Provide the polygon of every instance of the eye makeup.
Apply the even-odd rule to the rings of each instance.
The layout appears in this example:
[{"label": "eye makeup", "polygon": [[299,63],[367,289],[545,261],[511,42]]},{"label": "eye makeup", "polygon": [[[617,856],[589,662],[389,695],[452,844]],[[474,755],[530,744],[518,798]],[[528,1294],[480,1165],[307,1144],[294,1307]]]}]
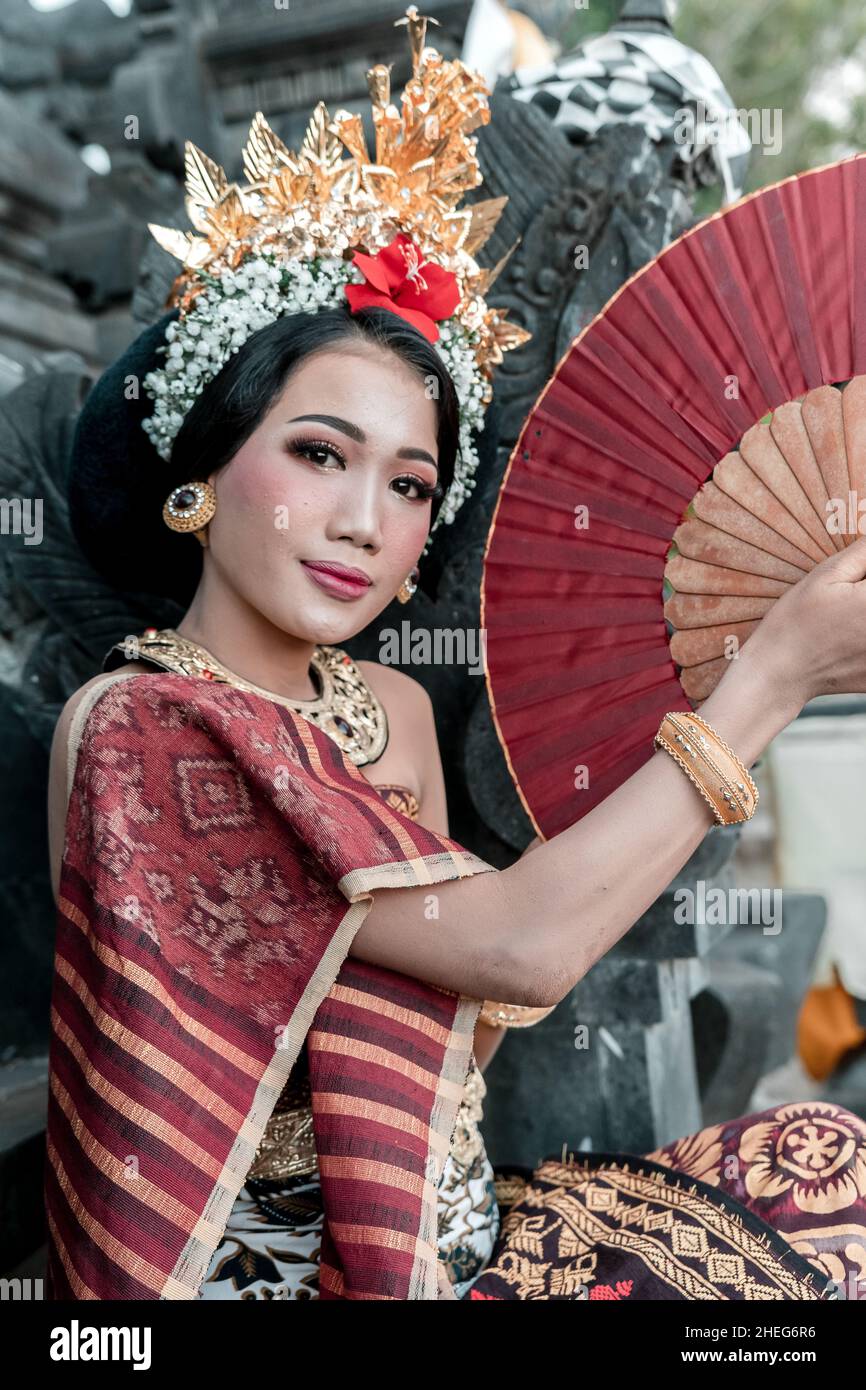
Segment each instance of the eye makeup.
[{"label": "eye makeup", "polygon": [[[313,455],[329,455],[343,465],[347,462],[346,457],[342,450],[331,441],[312,437],[304,437],[291,440],[287,443],[287,451],[296,456],[304,458],[317,467],[324,467],[324,460]],[[397,493],[410,501],[424,501],[441,497],[445,491],[438,482],[434,485],[429,484],[416,475],[404,474],[392,480],[393,483],[409,483],[415,487],[416,495],[410,498],[404,493]]]}]

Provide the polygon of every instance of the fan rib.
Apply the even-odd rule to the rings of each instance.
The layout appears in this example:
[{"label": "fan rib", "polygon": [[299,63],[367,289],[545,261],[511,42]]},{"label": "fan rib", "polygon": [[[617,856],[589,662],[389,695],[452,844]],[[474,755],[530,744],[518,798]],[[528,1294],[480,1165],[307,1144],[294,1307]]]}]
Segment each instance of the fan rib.
[{"label": "fan rib", "polygon": [[686,695],[694,702],[700,702],[708,698],[729,667],[729,662],[724,656],[703,664],[683,669],[680,675],[680,682]]},{"label": "fan rib", "polygon": [[816,536],[820,536],[821,522],[817,521],[808,498],[779,449],[768,424],[760,423],[747,433],[740,442],[739,452],[754,473],[794,519],[804,534],[810,536],[818,548],[816,559],[823,553]]},{"label": "fan rib", "polygon": [[675,555],[668,563],[666,573],[675,589],[679,593],[730,595],[761,597],[778,597],[791,586],[783,581],[748,574]]},{"label": "fan rib", "polygon": [[670,642],[671,656],[678,665],[684,668],[694,667],[727,654],[728,645],[734,638],[736,642],[735,651],[745,642],[758,625],[757,620],[716,626],[687,629],[674,633]]},{"label": "fan rib", "polygon": [[805,570],[787,563],[739,538],[734,537],[699,519],[690,519],[680,525],[674,533],[673,542],[683,556],[754,575],[759,575],[793,584],[805,576]]},{"label": "fan rib", "polygon": [[732,453],[725,456],[716,467],[713,478],[722,491],[762,518],[766,524],[798,548],[808,553],[810,549],[810,535],[791,514],[759,475],[752,470],[740,453]]},{"label": "fan rib", "polygon": [[807,572],[823,557],[816,546],[816,554],[807,553],[793,545],[743,506],[725,493],[710,479],[693,499],[692,508],[696,516],[730,535],[744,540]]},{"label": "fan rib", "polygon": [[781,405],[774,413],[770,428],[777,445],[810,501],[817,524],[809,527],[809,533],[820,547],[823,555],[828,556],[843,547],[828,533],[827,524],[829,494],[802,417],[802,406],[800,401],[791,401]]},{"label": "fan rib", "polygon": [[769,597],[755,597],[731,595],[675,594],[664,604],[664,616],[677,631],[715,626],[719,624],[733,624],[760,618],[773,606],[774,599]]},{"label": "fan rib", "polygon": [[[849,477],[843,420],[842,393],[832,385],[826,385],[807,393],[802,402],[802,419],[824,482],[830,504],[848,504]],[[833,538],[841,540],[843,547],[848,543],[844,536]],[[825,512],[825,529],[830,515]]]}]

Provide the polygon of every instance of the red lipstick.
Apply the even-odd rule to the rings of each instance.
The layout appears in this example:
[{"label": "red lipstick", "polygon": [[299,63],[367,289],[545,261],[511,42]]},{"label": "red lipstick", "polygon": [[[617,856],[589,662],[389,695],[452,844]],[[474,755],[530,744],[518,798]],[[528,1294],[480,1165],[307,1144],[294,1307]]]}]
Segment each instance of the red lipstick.
[{"label": "red lipstick", "polygon": [[363,595],[370,588],[372,581],[364,572],[356,568],[345,566],[335,562],[311,562],[303,561],[302,564],[311,579],[321,588],[337,597],[345,599],[354,599]]}]

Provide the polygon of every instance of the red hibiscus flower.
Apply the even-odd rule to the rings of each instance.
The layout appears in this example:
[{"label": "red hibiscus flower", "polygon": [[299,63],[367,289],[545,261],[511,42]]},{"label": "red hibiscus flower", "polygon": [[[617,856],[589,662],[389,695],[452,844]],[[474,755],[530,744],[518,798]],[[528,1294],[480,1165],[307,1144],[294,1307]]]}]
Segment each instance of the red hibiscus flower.
[{"label": "red hibiscus flower", "polygon": [[423,260],[420,251],[406,234],[398,234],[392,242],[373,257],[356,251],[352,259],[364,274],[366,283],[346,285],[345,292],[353,313],[370,306],[386,308],[398,314],[419,330],[432,343],[440,337],[436,323],[451,316],[459,303],[460,294],[456,276],[433,262]]}]

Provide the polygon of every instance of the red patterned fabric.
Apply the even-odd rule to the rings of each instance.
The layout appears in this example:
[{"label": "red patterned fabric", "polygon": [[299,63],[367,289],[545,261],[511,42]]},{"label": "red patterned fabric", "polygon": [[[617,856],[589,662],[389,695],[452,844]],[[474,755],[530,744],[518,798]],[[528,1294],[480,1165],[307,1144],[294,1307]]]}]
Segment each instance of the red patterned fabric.
[{"label": "red patterned fabric", "polygon": [[866,1301],[866,1123],[850,1110],[831,1101],[793,1101],[713,1125],[653,1152],[647,1156],[718,1189],[778,1232],[812,1265],[829,1277],[844,1298]]},{"label": "red patterned fabric", "polygon": [[731,1301],[866,1299],[866,1124],[851,1111],[830,1102],[796,1101],[709,1126],[645,1155],[594,1152],[547,1160],[533,1172],[500,1170],[497,1179],[503,1223],[492,1258],[468,1292],[468,1300]]},{"label": "red patterned fabric", "polygon": [[468,1067],[478,1003],[346,957],[377,888],[427,885],[493,869],[454,841],[425,829],[392,809],[326,733],[265,697],[171,673],[118,675],[98,689],[81,732],[69,805],[60,886],[52,1008],[45,1192],[49,1236],[48,1297],[55,1299],[194,1299],[299,1047],[307,1039],[315,1130],[326,1216],[320,1296],[350,1299],[439,1298],[435,1197]]}]

